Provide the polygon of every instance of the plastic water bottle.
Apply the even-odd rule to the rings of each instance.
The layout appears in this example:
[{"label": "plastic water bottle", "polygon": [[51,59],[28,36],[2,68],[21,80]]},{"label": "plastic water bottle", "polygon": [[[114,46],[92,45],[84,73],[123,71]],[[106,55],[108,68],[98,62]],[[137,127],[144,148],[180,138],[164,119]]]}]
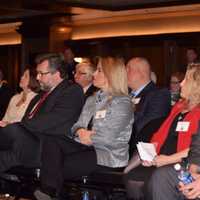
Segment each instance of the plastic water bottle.
[{"label": "plastic water bottle", "polygon": [[178,172],[178,179],[185,185],[190,183],[194,181],[194,179],[191,174],[187,169],[187,167],[180,166],[182,165],[178,163],[174,165],[174,169]]},{"label": "plastic water bottle", "polygon": [[84,191],[83,193],[83,197],[82,200],[89,200],[89,195],[88,191]]}]

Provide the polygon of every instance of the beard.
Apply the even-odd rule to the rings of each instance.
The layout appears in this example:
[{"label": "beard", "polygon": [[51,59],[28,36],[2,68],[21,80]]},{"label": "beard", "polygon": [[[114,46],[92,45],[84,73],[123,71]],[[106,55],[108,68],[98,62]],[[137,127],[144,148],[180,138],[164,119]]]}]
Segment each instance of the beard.
[{"label": "beard", "polygon": [[47,92],[51,90],[51,86],[45,84],[40,82],[40,87],[42,91],[47,91]]}]

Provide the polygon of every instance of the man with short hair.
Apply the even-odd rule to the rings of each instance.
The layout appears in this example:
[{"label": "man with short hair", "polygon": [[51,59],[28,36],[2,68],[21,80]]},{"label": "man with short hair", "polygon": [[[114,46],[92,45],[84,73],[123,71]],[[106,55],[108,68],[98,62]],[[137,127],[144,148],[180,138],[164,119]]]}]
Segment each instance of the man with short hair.
[{"label": "man with short hair", "polygon": [[67,80],[63,57],[59,54],[46,54],[37,58],[37,78],[43,91],[41,94],[36,96],[31,102],[21,122],[11,124],[5,127],[0,129],[0,172],[4,171],[13,166],[19,165],[30,166],[36,166],[40,164],[40,147],[46,135],[55,135],[68,137],[66,136],[71,134],[71,126],[75,123],[78,118],[84,103],[84,95],[81,87],[77,85],[70,85]]},{"label": "man with short hair", "polygon": [[151,77],[151,67],[147,59],[141,57],[137,57],[131,59],[127,64],[127,70],[128,84],[131,91],[130,95],[132,96],[132,99],[135,106],[135,113],[134,111],[135,118],[133,126],[133,129],[131,141],[131,148],[135,149],[135,143],[142,140],[146,140],[146,136],[140,135],[143,133],[139,132],[152,120],[167,116],[170,110],[170,94],[168,90],[159,88],[152,82]]},{"label": "man with short hair", "polygon": [[64,58],[65,65],[67,72],[68,76],[68,80],[72,83],[74,82],[74,75],[75,67],[77,63],[74,59],[74,57],[75,57],[73,52],[71,48],[70,47],[66,47],[64,50],[63,54]]},{"label": "man with short hair", "polygon": [[85,97],[85,99],[93,94],[97,89],[92,83],[93,79],[93,74],[95,71],[95,67],[92,63],[88,62],[83,62],[76,65],[76,66],[74,78],[75,78],[75,82],[80,85],[83,89]]},{"label": "man with short hair", "polygon": [[[135,163],[138,159],[135,153],[136,147],[136,143],[140,141],[149,142],[150,138],[151,138],[153,133],[158,129],[160,124],[168,114],[170,110],[170,92],[166,89],[159,89],[151,79],[151,67],[147,59],[141,57],[137,57],[131,59],[127,64],[127,70],[128,84],[131,90],[130,96],[131,96],[135,108],[133,128],[130,143],[130,154],[132,158],[129,163],[129,164],[125,170],[124,181],[127,191],[127,195],[129,199],[143,199],[143,181],[135,181],[134,173],[134,169]],[[149,125],[149,123],[152,123],[154,119],[159,119],[159,123],[157,122],[152,125],[148,129],[144,131],[145,126]]]},{"label": "man with short hair", "polygon": [[198,53],[196,48],[188,48],[186,51],[187,66],[188,65],[192,63],[198,62]]}]

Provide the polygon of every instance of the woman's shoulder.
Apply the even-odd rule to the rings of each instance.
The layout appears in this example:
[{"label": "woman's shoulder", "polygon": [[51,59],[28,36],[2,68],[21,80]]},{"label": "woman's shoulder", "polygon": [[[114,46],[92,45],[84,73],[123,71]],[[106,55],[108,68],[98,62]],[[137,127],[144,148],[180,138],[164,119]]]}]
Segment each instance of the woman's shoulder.
[{"label": "woman's shoulder", "polygon": [[112,98],[114,102],[124,102],[131,103],[132,102],[130,97],[127,95],[120,95],[116,96],[112,96],[114,97]]},{"label": "woman's shoulder", "polygon": [[20,99],[22,95],[22,92],[18,93],[17,93],[12,96],[11,101],[14,101]]},{"label": "woman's shoulder", "polygon": [[114,96],[112,99],[112,105],[117,105],[118,107],[122,107],[126,108],[125,107],[129,109],[133,108],[133,104],[130,97],[127,95],[122,95],[118,96]]}]

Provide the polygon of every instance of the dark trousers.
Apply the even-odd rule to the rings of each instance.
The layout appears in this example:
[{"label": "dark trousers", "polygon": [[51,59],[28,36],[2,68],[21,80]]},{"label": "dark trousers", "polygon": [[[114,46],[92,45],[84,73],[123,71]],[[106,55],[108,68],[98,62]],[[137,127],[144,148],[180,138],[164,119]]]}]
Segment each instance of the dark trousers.
[{"label": "dark trousers", "polygon": [[[146,190],[146,186],[153,172],[156,168],[154,167],[145,167],[141,165],[139,165],[139,166],[131,170],[129,173],[126,174],[125,173],[123,178],[127,194],[128,199],[140,200],[144,200],[145,198]],[[148,199],[147,197],[146,199]]]},{"label": "dark trousers", "polygon": [[35,166],[39,164],[40,157],[40,143],[39,139],[33,136],[25,129],[18,123],[14,123],[7,126],[3,128],[0,128],[0,172],[6,171],[12,167],[19,165],[23,165],[28,167],[31,166]]},{"label": "dark trousers", "polygon": [[46,192],[55,190],[58,194],[61,191],[64,179],[70,179],[74,178],[88,175],[92,172],[99,170],[108,170],[111,168],[97,165],[97,158],[96,153],[94,147],[90,147],[81,144],[69,138],[57,137],[48,137],[43,144],[42,158],[41,179],[41,185],[42,189]]},{"label": "dark trousers", "polygon": [[178,179],[177,173],[173,167],[173,165],[168,165],[170,166],[166,166],[158,168],[153,174],[149,182],[148,187],[148,194],[149,200],[183,200],[185,199],[181,192],[179,192],[178,188],[177,188],[179,180]]}]

